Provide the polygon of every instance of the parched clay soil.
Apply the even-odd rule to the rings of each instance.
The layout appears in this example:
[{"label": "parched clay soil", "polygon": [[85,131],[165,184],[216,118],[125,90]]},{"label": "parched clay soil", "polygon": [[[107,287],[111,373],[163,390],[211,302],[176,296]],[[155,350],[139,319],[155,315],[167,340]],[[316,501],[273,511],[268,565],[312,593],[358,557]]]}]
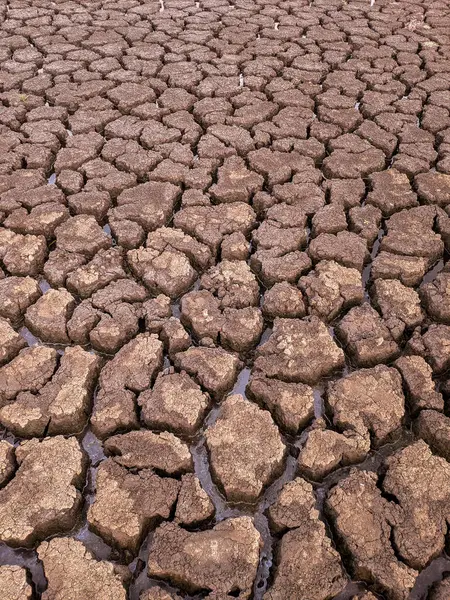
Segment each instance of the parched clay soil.
[{"label": "parched clay soil", "polygon": [[0,0],[0,600],[450,600],[450,100],[450,0]]}]

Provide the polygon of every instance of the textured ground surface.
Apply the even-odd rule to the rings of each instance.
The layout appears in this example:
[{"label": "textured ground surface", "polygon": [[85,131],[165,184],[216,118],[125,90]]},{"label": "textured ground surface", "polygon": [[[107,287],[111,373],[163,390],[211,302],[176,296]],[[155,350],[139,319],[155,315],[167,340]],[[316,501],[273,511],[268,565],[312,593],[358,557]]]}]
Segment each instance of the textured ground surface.
[{"label": "textured ground surface", "polygon": [[283,600],[449,600],[450,589],[447,529],[450,513],[450,0],[0,0],[0,489],[0,595],[3,600],[174,600],[184,598]]}]

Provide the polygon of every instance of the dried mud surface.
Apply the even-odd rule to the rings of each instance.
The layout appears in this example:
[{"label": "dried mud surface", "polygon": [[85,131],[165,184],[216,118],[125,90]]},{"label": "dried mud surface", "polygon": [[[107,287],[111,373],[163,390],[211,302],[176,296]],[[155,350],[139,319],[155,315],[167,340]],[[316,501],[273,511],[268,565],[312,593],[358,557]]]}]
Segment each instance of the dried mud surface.
[{"label": "dried mud surface", "polygon": [[450,3],[445,0],[0,0],[0,596],[2,600],[413,600],[447,600],[450,596],[450,185]]}]

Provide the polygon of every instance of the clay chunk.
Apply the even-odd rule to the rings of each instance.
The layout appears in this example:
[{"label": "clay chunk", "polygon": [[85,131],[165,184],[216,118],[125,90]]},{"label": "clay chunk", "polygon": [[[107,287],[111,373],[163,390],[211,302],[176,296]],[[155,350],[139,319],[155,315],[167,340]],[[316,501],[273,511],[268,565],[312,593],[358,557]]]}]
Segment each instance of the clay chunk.
[{"label": "clay chunk", "polygon": [[368,304],[362,304],[364,305],[352,308],[343,318],[338,325],[336,329],[337,334],[344,344],[357,366],[364,367],[369,367],[377,364],[381,362],[386,362],[398,356],[400,350],[393,332],[388,328],[388,324],[383,321],[375,309]]},{"label": "clay chunk", "polygon": [[298,286],[305,294],[308,304],[308,313],[317,316],[326,321],[332,321],[341,311],[363,302],[364,292],[361,275],[357,269],[345,267],[334,261],[324,261],[318,263],[313,272],[299,279]]},{"label": "clay chunk", "polygon": [[244,517],[225,519],[210,530],[190,533],[173,523],[163,523],[155,532],[150,548],[148,567],[148,574],[152,577],[167,579],[183,588],[189,593],[194,593],[204,589],[210,591],[210,595],[218,600],[224,600],[231,595],[242,600],[250,599],[259,561],[259,554],[262,540],[250,517]]},{"label": "clay chunk", "polygon": [[99,600],[126,600],[126,592],[120,575],[115,573],[113,564],[107,561],[97,561],[90,551],[79,541],[72,538],[58,537],[42,543],[38,548],[38,555],[43,564],[45,575],[48,582],[47,590],[43,593],[42,600],[79,600],[90,597]]},{"label": "clay chunk", "polygon": [[0,318],[0,366],[8,362],[17,355],[19,351],[27,346],[25,339],[13,329],[7,320],[1,317]]},{"label": "clay chunk", "polygon": [[101,437],[105,437],[120,429],[133,428],[137,422],[135,403],[135,395],[149,386],[162,366],[163,348],[162,344],[155,335],[145,333],[139,335],[122,347],[112,360],[108,362],[102,370],[99,377],[100,390],[95,402],[91,422],[95,434]]},{"label": "clay chunk", "polygon": [[232,388],[236,380],[241,363],[237,357],[219,348],[192,347],[184,352],[181,352],[175,355],[174,362],[176,367],[186,371],[190,375],[197,379],[200,384],[215,397],[220,397]]},{"label": "clay chunk", "polygon": [[450,272],[443,272],[438,274],[436,278],[433,281],[423,285],[420,290],[420,294],[425,307],[432,318],[437,321],[448,324],[450,324]]},{"label": "clay chunk", "polygon": [[168,432],[157,434],[147,430],[142,430],[114,436],[106,440],[104,444],[105,452],[114,456],[115,462],[128,468],[149,469],[154,469],[170,474],[181,473],[192,470],[192,459],[187,445],[174,435]]},{"label": "clay chunk", "polygon": [[421,440],[409,446],[389,457],[386,462],[388,469],[383,484],[383,489],[396,498],[403,512],[403,518],[394,525],[394,540],[398,553],[407,564],[416,569],[422,569],[444,549],[446,528],[450,513],[450,464],[443,458],[434,456],[426,443]]},{"label": "clay chunk", "polygon": [[310,386],[300,383],[288,383],[275,379],[271,379],[263,376],[259,373],[255,373],[251,378],[247,387],[246,392],[251,399],[269,410],[279,427],[294,435],[302,428],[305,427],[314,415],[314,399],[313,390]]},{"label": "clay chunk", "polygon": [[67,332],[66,325],[75,307],[75,300],[70,293],[63,289],[59,290],[50,289],[44,295],[40,297],[36,303],[28,308],[25,317],[25,324],[31,332],[45,342],[64,344],[70,342]]},{"label": "clay chunk", "polygon": [[398,505],[385,499],[377,485],[377,475],[371,472],[355,470],[347,477],[339,482],[329,493],[326,502],[327,511],[333,523],[340,542],[349,554],[352,562],[352,576],[374,585],[391,600],[407,600],[418,573],[397,559],[390,540],[393,525],[400,521],[402,515]]},{"label": "clay chunk", "polygon": [[52,379],[47,383],[35,394],[28,392],[20,392],[13,403],[0,408],[0,422],[18,436],[25,437],[42,436],[46,430],[49,435],[80,433],[87,421],[96,379],[102,363],[100,357],[85,351],[79,346],[67,348],[62,358],[58,369]]},{"label": "clay chunk", "polygon": [[277,501],[269,510],[270,519],[279,527],[286,527],[290,529],[282,538],[276,553],[276,565],[273,585],[264,596],[264,600],[283,600],[288,597],[300,600],[326,600],[338,594],[346,586],[346,579],[339,554],[333,547],[326,533],[324,524],[319,518],[319,514],[315,506],[315,497],[311,485],[301,479],[297,479],[284,486]]},{"label": "clay chunk", "polygon": [[170,478],[161,478],[149,469],[144,469],[135,474],[116,463],[115,459],[107,459],[100,464],[97,475],[97,492],[94,503],[90,506],[87,517],[90,528],[104,539],[108,543],[123,549],[136,553],[148,530],[162,518],[167,519],[176,500],[180,485],[178,481]]},{"label": "clay chunk", "polygon": [[144,422],[148,427],[159,429],[168,429],[180,434],[191,435],[199,428],[210,402],[208,395],[203,392],[198,384],[184,372],[159,376],[151,390],[147,390],[140,394],[138,402],[142,409],[141,415]]},{"label": "clay chunk", "polygon": [[35,302],[41,295],[41,291],[37,282],[30,277],[8,277],[0,281],[0,316],[13,322],[18,321],[29,306]]},{"label": "clay chunk", "polygon": [[310,479],[315,480],[320,480],[336,468],[360,462],[365,458],[370,449],[370,435],[363,435],[350,429],[342,433],[327,428],[324,419],[316,419],[298,456],[298,470]]},{"label": "clay chunk", "polygon": [[431,368],[421,356],[402,356],[393,364],[400,372],[403,378],[408,393],[408,397],[410,404],[414,411],[422,409],[433,409],[443,411],[444,407],[444,401],[441,393],[436,390],[435,384],[432,378],[433,372]]},{"label": "clay chunk", "polygon": [[344,354],[334,341],[327,328],[318,318],[313,316],[308,319],[275,319],[272,334],[268,341],[257,349],[257,357],[254,364],[255,371],[259,370],[270,378],[275,378],[289,382],[301,382],[311,385],[315,383],[321,378],[344,366]]},{"label": "clay chunk", "polygon": [[211,459],[211,466],[213,474],[223,489],[228,500],[235,502],[254,502],[265,488],[281,471],[285,453],[285,448],[277,428],[273,422],[269,412],[262,410],[238,394],[227,398],[221,406],[221,411],[216,423],[206,430],[206,440]]},{"label": "clay chunk", "polygon": [[15,470],[16,465],[15,456],[15,450],[14,446],[5,440],[0,440],[0,485],[1,485],[8,481]]},{"label": "clay chunk", "polygon": [[198,478],[193,473],[188,473],[182,477],[175,515],[175,521],[186,526],[194,526],[204,521],[209,519],[214,515],[215,509],[213,504],[208,495],[202,487]]},{"label": "clay chunk", "polygon": [[333,413],[333,423],[341,429],[347,429],[364,436],[370,433],[374,446],[378,446],[384,443],[396,432],[400,429],[405,411],[405,401],[402,389],[402,380],[396,369],[380,365],[370,369],[364,369],[358,370],[339,380],[329,385],[327,401]]},{"label": "clay chunk", "polygon": [[5,565],[0,567],[0,588],[2,595],[2,600],[32,600],[32,589],[27,580],[27,574],[26,569],[16,565]]},{"label": "clay chunk", "polygon": [[443,457],[450,462],[450,418],[443,414],[434,410],[422,410],[419,415],[414,425],[417,435],[421,438],[431,447],[434,452]]},{"label": "clay chunk", "polygon": [[25,348],[19,352],[17,356],[7,364],[0,368],[0,406],[4,406],[8,402],[14,399],[21,392],[29,391],[35,393],[50,380],[57,366],[57,353],[54,349],[44,346],[34,346],[29,348]]},{"label": "clay chunk", "polygon": [[85,459],[78,442],[75,438],[64,439],[61,435],[53,438],[46,438],[41,441],[37,439],[23,442],[16,450],[16,459],[19,467],[11,481],[0,492],[0,540],[14,546],[30,546],[40,539],[70,530],[75,524],[82,505],[82,499],[80,491],[84,479]]}]

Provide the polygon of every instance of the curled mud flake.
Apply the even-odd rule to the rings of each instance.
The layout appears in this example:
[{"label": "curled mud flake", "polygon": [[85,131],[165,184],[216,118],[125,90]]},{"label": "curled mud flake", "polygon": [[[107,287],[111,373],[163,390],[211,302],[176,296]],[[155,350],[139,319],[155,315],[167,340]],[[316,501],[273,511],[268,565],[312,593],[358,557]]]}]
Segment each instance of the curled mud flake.
[{"label": "curled mud flake", "polygon": [[262,491],[282,470],[286,450],[276,426],[272,420],[269,412],[262,410],[239,395],[228,397],[222,405],[218,419],[206,432],[206,443],[211,456],[211,470],[223,489],[228,500],[235,502],[255,502]]},{"label": "curled mud flake", "polygon": [[242,364],[236,356],[219,348],[192,347],[184,352],[176,354],[174,358],[174,363],[176,367],[187,372],[190,375],[197,379],[201,386],[209,392],[215,397],[219,398],[233,387]]},{"label": "curled mud flake", "polygon": [[16,457],[19,467],[14,477],[0,492],[0,513],[1,517],[0,540],[15,546],[30,546],[39,540],[51,535],[70,530],[75,524],[81,509],[82,499],[79,490],[84,478],[85,466],[85,459],[76,438],[65,439],[61,436],[40,440],[35,439],[24,442],[16,449]]},{"label": "curled mud flake", "polygon": [[99,357],[77,346],[67,348],[61,360],[57,371],[50,380],[34,394],[29,391],[21,391],[17,396],[14,402],[5,406],[0,409],[0,422],[6,427],[17,435],[23,437],[43,436],[46,431],[49,435],[80,433],[87,422],[94,388],[102,362]]},{"label": "curled mud flake", "polygon": [[192,470],[193,466],[188,446],[174,435],[168,432],[157,434],[147,430],[142,430],[114,436],[106,440],[104,444],[105,452],[114,457],[115,462],[127,468],[142,469],[155,469],[171,475]]},{"label": "curled mud flake", "polygon": [[314,384],[321,378],[330,374],[334,371],[343,367],[345,363],[343,351],[336,345],[327,328],[316,316],[302,320],[294,319],[275,319],[272,334],[267,342],[257,349],[257,357],[254,364],[255,371],[260,371],[270,378],[276,378],[288,382],[300,382],[310,384]]},{"label": "curled mud flake", "polygon": [[217,599],[229,597],[230,594],[243,600],[250,598],[259,560],[259,553],[262,542],[260,534],[255,527],[251,518],[245,517],[227,519],[219,523],[211,530],[190,533],[173,523],[164,523],[157,529],[151,542],[148,566],[148,575],[170,580],[192,594],[206,589]]},{"label": "curled mud flake", "polygon": [[273,585],[264,596],[264,600],[280,600],[288,596],[299,600],[313,598],[323,600],[336,595],[343,590],[347,582],[339,554],[333,547],[326,533],[324,524],[319,518],[319,513],[315,507],[316,499],[311,485],[298,477],[284,486],[277,500],[269,509],[269,517],[276,530],[291,530],[284,534],[277,548],[275,573]]},{"label": "curled mud flake", "polygon": [[160,520],[169,518],[172,508],[176,501],[180,485],[178,481],[167,477],[161,478],[150,469],[143,469],[136,474],[119,465],[114,459],[110,458],[101,463],[97,473],[96,488],[97,492],[94,503],[89,508],[87,517],[90,528],[99,535],[108,543],[133,553],[137,552],[139,547],[150,528],[154,527]]},{"label": "curled mud flake", "polygon": [[48,582],[47,590],[42,595],[43,600],[74,600],[89,596],[101,600],[126,600],[126,591],[120,574],[115,571],[115,567],[111,562],[97,560],[87,548],[79,541],[66,537],[58,537],[42,543],[38,548],[38,555],[43,564],[46,578]]},{"label": "curled mud flake", "polygon": [[341,543],[350,556],[353,576],[374,585],[380,592],[385,593],[390,600],[407,600],[418,573],[397,559],[391,543],[392,527],[403,519],[403,512],[399,506],[386,500],[377,486],[377,477],[375,473],[355,470],[347,477],[342,480],[329,492],[326,502],[326,508]]},{"label": "curled mud flake", "polygon": [[2,598],[5,600],[32,600],[32,589],[28,582],[27,573],[26,569],[15,565],[9,566],[0,566],[0,588],[2,592]]}]

